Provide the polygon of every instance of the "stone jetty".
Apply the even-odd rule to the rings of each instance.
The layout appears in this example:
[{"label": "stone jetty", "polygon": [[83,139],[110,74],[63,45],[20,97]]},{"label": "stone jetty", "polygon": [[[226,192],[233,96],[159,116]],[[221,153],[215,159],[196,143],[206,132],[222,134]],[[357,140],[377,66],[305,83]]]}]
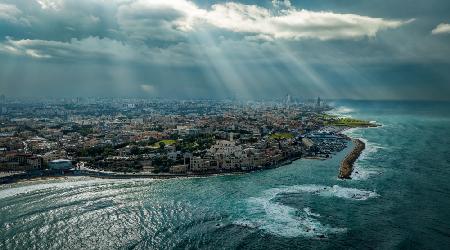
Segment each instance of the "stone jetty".
[{"label": "stone jetty", "polygon": [[351,152],[345,157],[341,163],[339,175],[339,178],[344,179],[351,179],[351,175],[353,171],[353,166],[355,162],[359,157],[362,152],[365,148],[365,143],[362,141],[358,139],[352,139],[352,140],[355,145]]}]

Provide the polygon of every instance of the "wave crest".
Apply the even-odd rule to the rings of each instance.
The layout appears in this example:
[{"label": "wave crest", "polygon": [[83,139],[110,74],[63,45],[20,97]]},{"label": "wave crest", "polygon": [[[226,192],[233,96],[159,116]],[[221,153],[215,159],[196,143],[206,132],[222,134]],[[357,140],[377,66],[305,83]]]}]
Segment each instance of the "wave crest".
[{"label": "wave crest", "polygon": [[309,193],[325,197],[333,197],[362,201],[379,196],[375,192],[351,188],[347,188],[338,186],[306,185],[296,185],[287,187],[273,188],[265,191],[261,197],[253,197],[246,200],[247,204],[246,214],[245,218],[235,221],[235,224],[247,227],[261,229],[272,234],[284,237],[299,237],[299,236],[315,238],[323,238],[330,234],[334,234],[346,232],[347,228],[338,228],[322,224],[319,220],[320,214],[313,212],[311,208],[306,207],[302,210],[287,206],[273,200],[280,194]]}]

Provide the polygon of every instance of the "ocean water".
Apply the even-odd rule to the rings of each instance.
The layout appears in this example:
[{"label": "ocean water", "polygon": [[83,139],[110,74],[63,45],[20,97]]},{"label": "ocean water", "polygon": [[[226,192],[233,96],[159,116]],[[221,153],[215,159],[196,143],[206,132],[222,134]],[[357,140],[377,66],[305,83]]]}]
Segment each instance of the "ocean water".
[{"label": "ocean water", "polygon": [[246,174],[184,179],[160,180],[103,180],[88,178],[70,178],[63,180],[43,180],[0,187],[0,249],[198,249],[438,249],[450,249],[450,104],[423,102],[341,102],[335,102],[335,113],[374,121],[384,126],[376,128],[348,130],[346,134],[365,140],[368,146],[356,164],[356,169],[352,180],[337,179],[339,163],[351,147],[325,161],[303,159],[277,169]]}]

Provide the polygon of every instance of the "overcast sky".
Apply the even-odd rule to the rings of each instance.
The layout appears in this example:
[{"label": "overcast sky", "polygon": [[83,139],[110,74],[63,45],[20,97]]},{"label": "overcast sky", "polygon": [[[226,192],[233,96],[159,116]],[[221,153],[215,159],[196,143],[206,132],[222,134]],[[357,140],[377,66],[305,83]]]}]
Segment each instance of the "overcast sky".
[{"label": "overcast sky", "polygon": [[307,98],[319,96],[326,98],[376,99],[411,99],[450,100],[450,1],[446,0],[301,0],[297,1],[279,0],[242,1],[170,0],[0,0],[0,92],[9,96],[98,96],[196,98],[276,98],[286,95]]}]

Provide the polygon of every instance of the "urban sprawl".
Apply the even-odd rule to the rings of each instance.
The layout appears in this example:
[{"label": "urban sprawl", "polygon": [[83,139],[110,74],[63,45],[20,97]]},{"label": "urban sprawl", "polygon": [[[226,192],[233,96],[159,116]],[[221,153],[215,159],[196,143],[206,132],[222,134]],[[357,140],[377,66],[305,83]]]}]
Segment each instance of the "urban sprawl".
[{"label": "urban sprawl", "polygon": [[319,99],[308,102],[293,101],[289,95],[282,100],[267,102],[200,100],[186,101],[137,99],[85,98],[36,100],[19,100],[2,96],[0,106],[0,170],[3,176],[25,175],[30,176],[80,174],[99,175],[178,176],[202,175],[235,172],[244,172],[277,167],[303,157],[324,159],[344,149],[350,139],[341,133],[343,129],[356,126],[371,126],[371,124],[363,121],[329,115],[330,108]]}]

